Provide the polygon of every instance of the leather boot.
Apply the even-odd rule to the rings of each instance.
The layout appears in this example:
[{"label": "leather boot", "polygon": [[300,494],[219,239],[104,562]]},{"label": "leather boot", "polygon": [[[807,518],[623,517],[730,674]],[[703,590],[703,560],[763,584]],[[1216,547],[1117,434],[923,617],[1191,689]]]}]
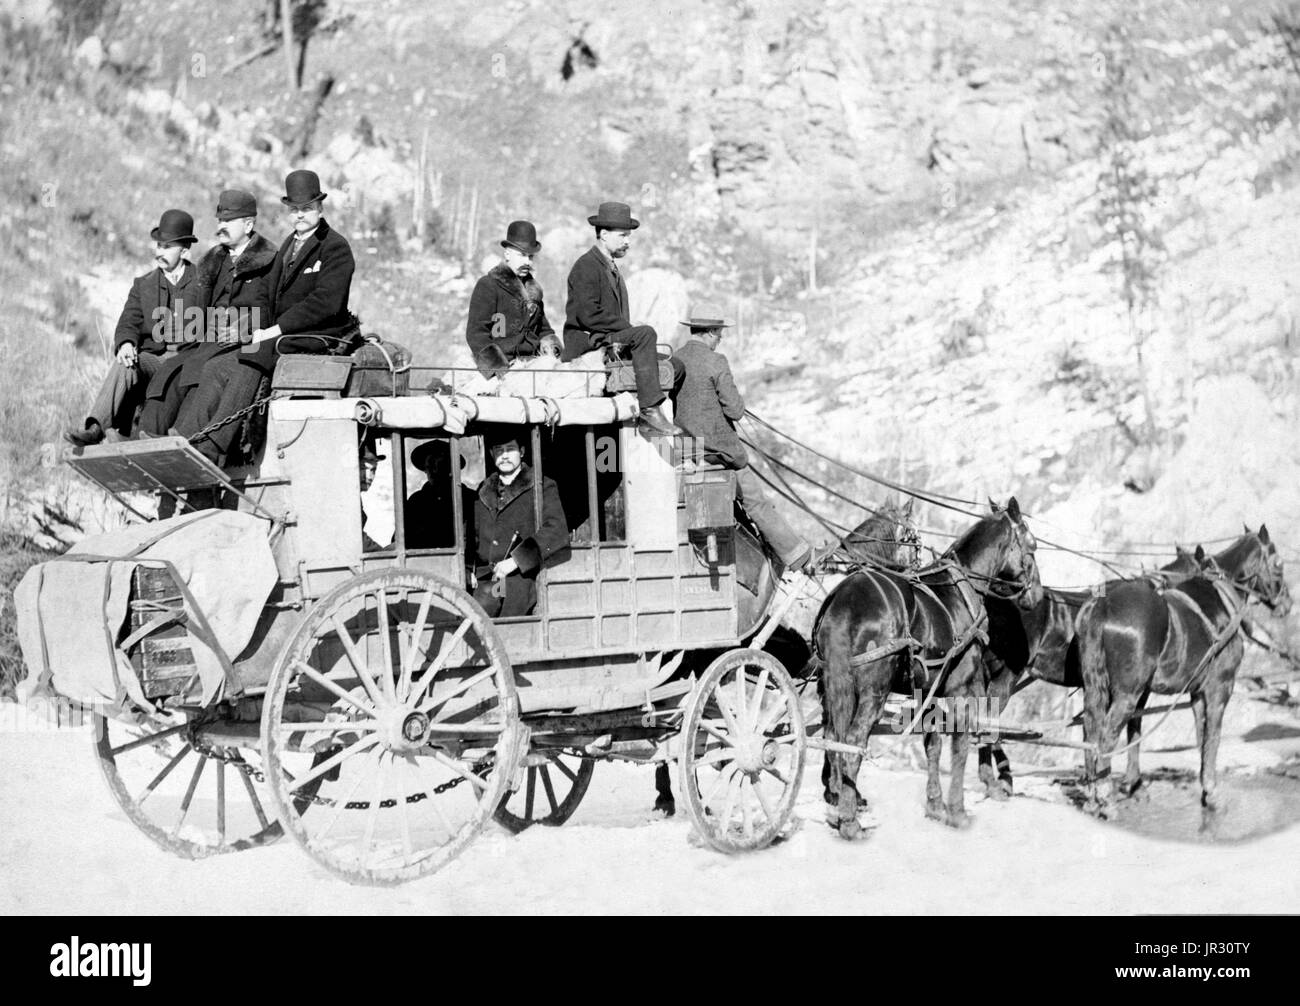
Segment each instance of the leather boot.
[{"label": "leather boot", "polygon": [[672,437],[684,435],[684,431],[670,421],[663,413],[661,406],[655,405],[641,410],[637,425],[638,430],[649,436],[665,436]]},{"label": "leather boot", "polygon": [[65,439],[76,446],[82,447],[95,445],[101,443],[105,437],[104,431],[99,423],[94,420],[87,420],[84,429],[79,430],[73,429],[66,430],[64,435]]}]

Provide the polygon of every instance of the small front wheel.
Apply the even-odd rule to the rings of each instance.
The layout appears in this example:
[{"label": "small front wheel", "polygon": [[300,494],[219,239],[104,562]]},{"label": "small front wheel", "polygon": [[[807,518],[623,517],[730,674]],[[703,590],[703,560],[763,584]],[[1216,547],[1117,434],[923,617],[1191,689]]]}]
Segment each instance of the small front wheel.
[{"label": "small front wheel", "polygon": [[697,832],[711,847],[729,852],[764,848],[778,837],[790,816],[798,793],[806,752],[806,739],[800,700],[788,673],[774,657],[760,650],[740,649],[726,653],[709,666],[691,694],[685,711],[680,762],[680,789],[686,796],[688,811]]}]

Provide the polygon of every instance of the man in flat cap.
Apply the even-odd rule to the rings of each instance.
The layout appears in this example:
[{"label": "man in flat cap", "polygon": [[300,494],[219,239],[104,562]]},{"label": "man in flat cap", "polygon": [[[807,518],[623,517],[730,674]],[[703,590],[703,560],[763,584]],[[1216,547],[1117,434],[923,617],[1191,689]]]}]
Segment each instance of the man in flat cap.
[{"label": "man in flat cap", "polygon": [[[547,559],[569,545],[569,531],[555,481],[544,476],[539,487],[533,469],[523,461],[523,439],[526,433],[514,427],[494,425],[484,431],[485,448],[495,470],[482,482],[467,515],[466,558],[477,582],[473,596],[491,618],[530,614],[536,602],[536,576]],[[541,488],[542,521],[539,527],[535,517],[534,496]]]},{"label": "man in flat cap", "polygon": [[811,546],[788,523],[771,502],[760,481],[749,467],[747,452],[734,427],[746,412],[744,400],[736,385],[726,356],[716,351],[728,325],[719,310],[705,308],[696,311],[683,323],[689,330],[689,339],[674,355],[685,367],[685,376],[677,398],[677,421],[698,443],[704,460],[737,471],[736,496],[760,532],[786,568],[802,569],[814,558]]},{"label": "man in flat cap", "polygon": [[478,280],[471,296],[466,331],[466,339],[477,367],[484,376],[500,374],[516,359],[538,356],[543,341],[555,335],[545,313],[542,289],[534,277],[533,260],[541,248],[534,225],[527,221],[513,221],[508,225],[506,237],[501,242],[503,261]]},{"label": "man in flat cap", "polygon": [[[291,353],[348,353],[359,341],[355,322],[347,308],[355,262],[348,240],[329,227],[321,212],[325,196],[315,171],[295,170],[285,178],[286,193],[281,199],[293,221],[293,232],[280,246],[267,278],[270,324],[251,333],[250,342],[237,352],[214,358],[206,367],[192,408],[186,408],[176,428],[181,434],[192,438],[199,430],[252,404],[262,377],[272,375],[278,356]],[[216,461],[231,453],[241,424],[231,422],[196,441],[196,449]]]},{"label": "man in flat cap", "polygon": [[197,239],[193,233],[193,217],[179,208],[163,211],[159,223],[150,231],[155,269],[135,279],[116,327],[114,341],[115,358],[87,415],[80,426],[69,429],[64,436],[77,447],[102,442],[110,428],[124,437],[131,437],[137,407],[142,404],[149,381],[160,368],[170,347],[177,345],[183,334],[176,322],[188,297],[193,295],[194,267],[184,256]]},{"label": "man in flat cap", "polygon": [[663,413],[662,404],[666,396],[660,384],[656,331],[649,326],[633,326],[630,320],[627,287],[617,263],[628,252],[631,231],[639,227],[639,221],[631,216],[630,206],[622,203],[604,202],[588,221],[595,229],[595,245],[576,260],[568,277],[563,359],[572,360],[593,349],[613,344],[630,348],[636,380],[640,415],[637,425],[648,435],[673,436],[682,433]]},{"label": "man in flat cap", "polygon": [[269,276],[277,248],[256,230],[257,202],[252,193],[231,188],[220,193],[216,210],[218,243],[203,256],[197,267],[197,292],[194,301],[203,318],[203,342],[167,363],[150,383],[139,428],[149,435],[163,436],[176,424],[186,401],[190,401],[208,363],[219,355],[232,352],[251,337],[251,332],[270,322]]}]

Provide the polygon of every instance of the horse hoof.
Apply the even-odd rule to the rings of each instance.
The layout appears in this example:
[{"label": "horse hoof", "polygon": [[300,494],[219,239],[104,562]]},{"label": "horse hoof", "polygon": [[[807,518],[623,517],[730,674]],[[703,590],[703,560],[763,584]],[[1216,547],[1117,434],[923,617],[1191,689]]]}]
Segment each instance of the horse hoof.
[{"label": "horse hoof", "polygon": [[928,819],[938,821],[946,824],[948,820],[948,815],[947,808],[942,804],[927,804],[925,814]]},{"label": "horse hoof", "polygon": [[1209,813],[1216,813],[1220,808],[1221,804],[1217,795],[1206,793],[1203,792],[1201,802],[1203,810]]},{"label": "horse hoof", "polygon": [[861,826],[856,819],[839,822],[838,830],[841,837],[847,840],[852,841],[858,839],[862,832]]},{"label": "horse hoof", "polygon": [[986,796],[990,799],[1001,802],[1009,800],[1012,795],[1012,788],[1010,783],[1001,780],[986,785]]},{"label": "horse hoof", "polygon": [[657,799],[654,806],[654,811],[661,814],[665,817],[673,817],[675,814],[675,801],[671,800]]},{"label": "horse hoof", "polygon": [[963,810],[948,812],[945,822],[948,826],[957,830],[966,830],[972,825],[972,819],[970,815]]}]

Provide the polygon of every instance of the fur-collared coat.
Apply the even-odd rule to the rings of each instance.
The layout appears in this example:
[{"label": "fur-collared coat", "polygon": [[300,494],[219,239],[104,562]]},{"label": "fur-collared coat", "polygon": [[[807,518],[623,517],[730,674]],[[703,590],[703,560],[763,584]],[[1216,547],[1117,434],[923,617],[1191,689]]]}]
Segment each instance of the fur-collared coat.
[{"label": "fur-collared coat", "polygon": [[532,467],[524,463],[517,477],[508,486],[502,486],[499,473],[494,472],[482,483],[473,501],[471,526],[467,530],[467,562],[481,579],[490,575],[493,566],[508,556],[514,557],[522,575],[533,576],[548,558],[569,545],[569,533],[556,482],[548,477],[542,479],[542,524],[538,526],[534,513],[535,476]]},{"label": "fur-collared coat", "polygon": [[522,279],[502,262],[477,281],[471,297],[466,330],[466,339],[477,367],[486,377],[518,357],[536,356],[542,339],[555,334],[546,316],[542,289],[534,277]]}]

